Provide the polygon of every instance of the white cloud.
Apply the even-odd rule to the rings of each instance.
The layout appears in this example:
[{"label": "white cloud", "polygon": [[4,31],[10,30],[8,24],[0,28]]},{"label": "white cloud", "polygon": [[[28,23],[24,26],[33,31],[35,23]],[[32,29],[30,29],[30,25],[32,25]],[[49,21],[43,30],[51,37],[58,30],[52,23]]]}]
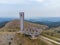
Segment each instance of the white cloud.
[{"label": "white cloud", "polygon": [[39,2],[43,2],[45,0],[28,0],[30,1]]},{"label": "white cloud", "polygon": [[60,0],[0,0],[0,4],[35,4],[33,5],[37,4],[41,4],[38,6],[42,5],[46,7],[53,8],[51,7],[55,8],[53,7],[59,7],[60,5]]},{"label": "white cloud", "polygon": [[0,3],[5,4],[18,4],[25,3],[27,1],[23,0],[0,0]]},{"label": "white cloud", "polygon": [[[55,5],[60,4],[60,0],[0,0],[0,3],[6,4],[4,3],[9,4],[26,4],[33,2],[37,3],[41,3],[45,5],[45,4],[48,5],[57,4]],[[33,4],[34,3],[32,3],[32,4]]]},{"label": "white cloud", "polygon": [[45,0],[35,0],[38,2],[43,2]]},{"label": "white cloud", "polygon": [[[2,6],[0,5],[0,13],[2,12],[4,12],[4,13],[1,13],[4,14],[3,17],[5,14],[4,13],[5,13],[4,9],[8,10],[6,12],[9,12],[9,9],[12,11],[13,11],[11,14],[15,16],[16,15],[19,13],[15,14],[16,12],[14,12],[14,11],[17,11],[20,10],[21,11],[21,10],[24,10],[27,14],[26,15],[28,16],[28,18],[31,16],[31,17],[34,17],[34,16],[37,17],[38,16],[38,17],[40,16],[43,17],[44,16],[44,17],[48,17],[48,16],[55,16],[56,15],[56,16],[59,16],[60,15],[60,0],[0,0],[0,4],[2,3],[2,4],[17,4],[17,5],[11,5],[10,7],[9,5],[4,6],[6,5]],[[22,4],[28,4],[28,5],[22,5]],[[1,10],[3,10],[3,11],[1,11]],[[8,6],[6,7],[6,6]],[[14,7],[14,6],[16,6]],[[9,8],[7,9],[7,8]],[[16,8],[14,9],[14,8]],[[29,16],[29,15],[31,15]],[[19,5],[18,4],[19,4]],[[20,5],[21,4],[21,5]],[[18,6],[17,5],[18,5]],[[1,9],[2,8],[2,9]],[[9,13],[10,14],[10,13]],[[1,14],[0,14],[1,15]],[[7,14],[8,15],[8,14]],[[36,16],[35,15],[36,15]]]}]

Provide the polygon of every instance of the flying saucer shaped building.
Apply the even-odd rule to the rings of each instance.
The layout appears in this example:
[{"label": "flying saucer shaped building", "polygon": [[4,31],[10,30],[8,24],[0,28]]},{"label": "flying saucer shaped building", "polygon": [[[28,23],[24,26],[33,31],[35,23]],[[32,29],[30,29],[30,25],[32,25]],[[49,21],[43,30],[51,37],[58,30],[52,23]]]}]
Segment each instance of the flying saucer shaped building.
[{"label": "flying saucer shaped building", "polygon": [[42,31],[42,29],[35,27],[31,26],[26,28],[24,28],[24,12],[19,12],[20,18],[20,32],[24,34],[29,35],[33,37],[40,35]]}]

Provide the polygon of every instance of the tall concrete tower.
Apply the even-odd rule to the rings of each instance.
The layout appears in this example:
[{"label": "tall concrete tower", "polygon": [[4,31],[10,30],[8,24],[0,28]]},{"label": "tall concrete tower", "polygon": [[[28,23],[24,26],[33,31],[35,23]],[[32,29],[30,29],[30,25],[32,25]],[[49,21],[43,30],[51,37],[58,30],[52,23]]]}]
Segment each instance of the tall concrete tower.
[{"label": "tall concrete tower", "polygon": [[20,16],[20,29],[22,30],[20,30],[23,34],[24,26],[24,12],[19,12]]}]

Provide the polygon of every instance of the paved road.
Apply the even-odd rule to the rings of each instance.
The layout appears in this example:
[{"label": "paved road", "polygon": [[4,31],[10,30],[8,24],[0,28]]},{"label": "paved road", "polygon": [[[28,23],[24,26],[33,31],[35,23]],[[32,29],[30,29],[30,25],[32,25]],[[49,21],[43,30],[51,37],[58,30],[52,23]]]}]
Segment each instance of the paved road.
[{"label": "paved road", "polygon": [[42,36],[39,36],[42,38],[49,41],[54,43],[60,45],[60,42],[55,41],[46,37]]}]

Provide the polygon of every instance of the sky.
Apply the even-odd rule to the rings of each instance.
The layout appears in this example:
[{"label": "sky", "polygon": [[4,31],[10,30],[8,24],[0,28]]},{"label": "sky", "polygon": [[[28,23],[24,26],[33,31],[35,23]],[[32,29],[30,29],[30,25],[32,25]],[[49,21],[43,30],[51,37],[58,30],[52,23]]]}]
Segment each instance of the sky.
[{"label": "sky", "polygon": [[25,14],[25,18],[32,18],[45,17],[60,17],[60,0],[0,0],[0,17],[9,18],[19,18],[19,12],[23,11]]}]

